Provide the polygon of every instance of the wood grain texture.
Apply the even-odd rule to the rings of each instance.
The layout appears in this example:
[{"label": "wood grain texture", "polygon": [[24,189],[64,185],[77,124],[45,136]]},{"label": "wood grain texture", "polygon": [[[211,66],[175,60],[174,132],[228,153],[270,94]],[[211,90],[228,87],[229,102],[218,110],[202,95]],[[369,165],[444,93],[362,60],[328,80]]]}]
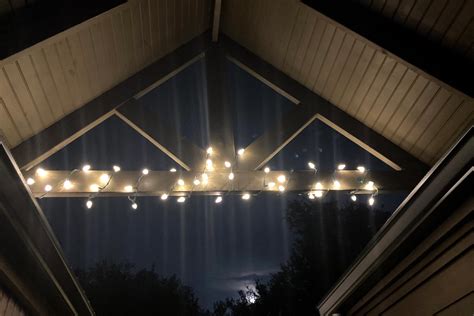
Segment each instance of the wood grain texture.
[{"label": "wood grain texture", "polygon": [[[297,81],[318,94],[426,163],[433,164],[455,140],[474,121],[474,100],[385,50],[298,1],[277,0],[268,5],[268,0],[228,0],[223,3],[223,32],[237,42]],[[448,1],[406,0],[401,1],[376,0],[363,2],[377,12],[388,15],[397,22],[417,29],[421,33],[445,41],[457,34],[456,44],[467,51],[472,49],[463,44],[471,33],[472,23],[466,20],[471,12],[460,12],[471,7],[471,0]],[[278,37],[278,45],[272,39]],[[285,19],[277,18],[284,15]]]},{"label": "wood grain texture", "polygon": [[204,32],[210,27],[212,0],[134,0],[118,6],[7,58],[0,61],[0,133],[10,147],[14,147],[30,137],[50,126],[65,116],[89,102],[160,58]]}]

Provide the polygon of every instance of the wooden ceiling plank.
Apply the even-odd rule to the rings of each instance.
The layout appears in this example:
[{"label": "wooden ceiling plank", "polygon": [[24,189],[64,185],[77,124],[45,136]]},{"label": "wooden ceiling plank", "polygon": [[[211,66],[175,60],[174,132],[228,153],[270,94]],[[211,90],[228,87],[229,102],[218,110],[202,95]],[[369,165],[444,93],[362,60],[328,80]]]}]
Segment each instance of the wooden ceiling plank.
[{"label": "wooden ceiling plank", "polygon": [[388,56],[379,51],[375,51],[373,58],[368,66],[365,70],[364,74],[361,79],[349,105],[345,110],[351,115],[355,117],[358,110],[362,105],[367,94],[373,84],[375,79],[387,57]]},{"label": "wooden ceiling plank", "polygon": [[101,26],[103,40],[104,46],[104,52],[107,54],[108,58],[106,59],[105,68],[109,75],[108,78],[108,88],[111,88],[120,82],[120,75],[121,69],[124,65],[119,64],[114,40],[114,34],[113,29],[112,18],[113,17],[109,16],[102,21]]},{"label": "wooden ceiling plank", "polygon": [[33,100],[30,92],[23,79],[23,75],[21,71],[17,62],[13,63],[4,65],[5,74],[8,81],[10,83],[13,94],[20,107],[24,113],[34,133],[41,131],[45,126],[41,118],[41,116]]},{"label": "wooden ceiling plank", "polygon": [[359,62],[366,45],[361,41],[355,40],[353,47],[349,55],[338,80],[337,81],[333,91],[329,98],[332,103],[341,107],[341,103],[340,101],[344,94],[348,86],[355,71],[355,69]]},{"label": "wooden ceiling plank", "polygon": [[73,62],[71,53],[65,38],[57,42],[56,45],[60,64],[64,74],[65,79],[66,79],[65,83],[67,86],[67,91],[68,91],[72,101],[72,105],[74,109],[80,106],[86,102],[86,98],[83,93],[80,89],[78,81],[77,69]]},{"label": "wooden ceiling plank", "polygon": [[398,8],[402,0],[387,0],[383,9],[382,14],[386,17],[391,19]]},{"label": "wooden ceiling plank", "polygon": [[308,78],[317,52],[318,52],[321,41],[327,25],[327,22],[322,19],[317,19],[311,37],[310,42],[305,54],[298,78],[298,82],[306,83]]},{"label": "wooden ceiling plank", "polygon": [[318,78],[318,76],[323,65],[324,60],[330,45],[335,32],[336,28],[333,24],[327,23],[319,46],[314,57],[310,70],[309,74],[304,83],[305,86],[312,90]]},{"label": "wooden ceiling plank", "polygon": [[286,55],[283,60],[282,71],[290,75],[295,72],[295,57],[297,53],[298,47],[300,44],[306,22],[307,16],[307,11],[303,10],[298,10],[298,11],[293,28],[288,46],[288,50]]},{"label": "wooden ceiling plank", "polygon": [[412,29],[416,29],[421,20],[423,19],[431,5],[432,1],[430,0],[417,0],[406,20],[404,24],[404,26],[409,28]]},{"label": "wooden ceiling plank", "polygon": [[23,55],[18,59],[18,63],[24,80],[31,94],[31,96],[40,115],[43,123],[45,127],[51,125],[55,120],[51,107],[47,99],[43,88],[41,85],[40,79],[32,62],[30,55]]},{"label": "wooden ceiling plank", "polygon": [[463,2],[467,0],[447,0],[447,6],[443,10],[443,12],[433,26],[429,33],[430,38],[431,38],[435,41],[440,41],[444,35],[448,30],[451,24],[453,23],[463,6]]},{"label": "wooden ceiling plank", "polygon": [[394,92],[376,119],[369,126],[377,131],[381,133],[401,104],[407,96],[407,95],[412,88],[418,76],[415,72],[410,69],[409,68],[404,75],[399,85]]},{"label": "wooden ceiling plank", "polygon": [[129,77],[140,68],[139,67],[137,56],[135,49],[134,37],[132,24],[131,9],[127,9],[122,12],[122,24],[124,41],[126,56],[126,62],[128,66],[127,73],[127,77]]},{"label": "wooden ceiling plank", "polygon": [[3,135],[8,143],[8,145],[12,147],[19,143],[23,140],[11,116],[6,107],[2,98],[0,98],[0,129]]},{"label": "wooden ceiling plank", "polygon": [[33,129],[28,120],[26,115],[23,110],[18,103],[15,96],[7,77],[3,67],[0,71],[0,98],[2,98],[4,104],[19,132],[22,138],[22,139],[26,139],[34,133]]},{"label": "wooden ceiling plank", "polygon": [[83,51],[79,35],[79,33],[74,33],[69,36],[66,40],[69,49],[72,57],[72,61],[77,75],[78,90],[81,95],[82,102],[85,103],[89,101],[93,98],[92,85],[88,74]]},{"label": "wooden ceiling plank", "polygon": [[474,1],[467,0],[462,7],[462,9],[458,11],[458,13],[447,31],[444,35],[442,39],[442,44],[451,47],[455,47],[459,38],[461,37],[463,32],[472,20],[474,9]]},{"label": "wooden ceiling plank", "polygon": [[447,0],[433,0],[433,1],[426,13],[424,17],[420,20],[416,32],[425,37],[431,30],[435,24],[438,19],[443,15],[443,11],[446,7],[449,1]]},{"label": "wooden ceiling plank", "polygon": [[375,56],[376,51],[370,45],[366,45],[363,50],[354,70],[350,77],[349,82],[344,91],[340,101],[339,106],[344,111],[349,108],[353,98],[361,83],[369,66],[372,62],[372,60]]},{"label": "wooden ceiling plank", "polygon": [[427,127],[420,136],[416,143],[412,146],[411,151],[418,156],[420,156],[425,148],[427,147],[434,137],[436,137],[439,132],[444,124],[456,111],[461,105],[464,101],[460,96],[456,94],[452,94],[452,96],[448,99],[446,104],[445,104],[431,121]]},{"label": "wooden ceiling plank", "polygon": [[440,86],[432,82],[430,82],[422,94],[412,106],[408,113],[405,115],[397,129],[394,133],[391,138],[393,143],[400,145],[403,139],[409,132],[414,124],[417,124],[418,120],[420,116],[423,112],[425,108],[429,105],[440,91]]},{"label": "wooden ceiling plank", "polygon": [[149,13],[150,27],[151,38],[152,44],[153,60],[157,60],[160,56],[160,43],[161,39],[160,38],[159,15],[159,1],[157,0],[151,0],[150,3],[150,9]]},{"label": "wooden ceiling plank", "polygon": [[131,18],[131,22],[133,42],[134,46],[133,47],[133,52],[134,50],[137,66],[137,70],[141,69],[145,66],[144,45],[143,36],[141,26],[139,5],[138,1],[134,1],[136,2],[131,2],[130,8]]},{"label": "wooden ceiling plank", "polygon": [[115,54],[117,69],[117,75],[120,81],[125,80],[132,72],[131,66],[129,63],[128,65],[127,56],[130,53],[127,50],[124,38],[124,33],[121,16],[121,12],[116,12],[111,15],[111,26],[113,37],[113,41],[115,50],[114,54]]},{"label": "wooden ceiling plank", "polygon": [[372,124],[368,123],[366,124],[370,127],[373,127],[377,119],[387,104],[392,98],[395,92],[399,87],[408,69],[406,66],[400,63],[397,63],[392,73],[386,82],[384,87],[379,94],[372,107],[367,113],[363,121],[366,122],[373,122]]},{"label": "wooden ceiling plank", "polygon": [[328,48],[326,56],[320,72],[313,88],[313,91],[315,91],[320,95],[321,95],[326,86],[329,76],[332,74],[335,61],[339,54],[341,50],[342,44],[344,42],[347,33],[342,30],[337,28],[335,32],[329,48]]},{"label": "wooden ceiling plank", "polygon": [[70,93],[69,88],[66,81],[65,75],[60,62],[56,45],[53,43],[44,47],[43,48],[43,53],[45,57],[47,63],[51,71],[52,76],[59,96],[60,103],[63,109],[65,114],[69,113],[74,110],[74,108],[71,97]]},{"label": "wooden ceiling plank", "polygon": [[[439,112],[446,104],[449,99],[452,95],[452,93],[441,87],[431,102],[426,106],[422,112],[415,121],[411,128],[405,135],[403,139],[400,144],[403,148],[407,148],[411,149],[416,142],[424,131],[428,129],[429,123],[436,117]],[[427,132],[433,133],[433,130]]]},{"label": "wooden ceiling plank", "polygon": [[153,39],[151,30],[150,9],[150,5],[149,0],[140,0],[139,3],[141,25],[143,37],[144,45],[144,57],[146,61],[146,64],[150,64],[153,59],[154,54],[153,47]]},{"label": "wooden ceiling plank", "polygon": [[314,33],[317,21],[316,16],[312,11],[308,10],[308,14],[307,17],[301,38],[295,57],[293,72],[290,72],[290,76],[295,79],[299,81],[303,63],[307,55],[312,36]]},{"label": "wooden ceiling plank", "polygon": [[326,81],[323,89],[321,94],[325,99],[330,100],[335,88],[337,85],[344,69],[348,61],[349,56],[353,50],[356,42],[354,37],[346,33],[343,42],[335,60],[334,61],[333,66]]},{"label": "wooden ceiling plank", "polygon": [[395,60],[389,57],[387,57],[375,78],[374,82],[368,91],[363,101],[362,105],[358,110],[356,114],[356,118],[360,120],[365,122],[365,119],[369,113],[373,110],[374,105],[381,93],[385,88],[389,79],[393,74],[395,67],[397,64]]},{"label": "wooden ceiling plank", "polygon": [[84,57],[85,70],[87,74],[90,85],[91,94],[91,98],[97,97],[104,88],[104,84],[99,74],[99,70],[98,61],[96,56],[95,49],[92,38],[92,34],[90,28],[86,28],[82,30],[78,34],[82,50]]},{"label": "wooden ceiling plank", "polygon": [[401,2],[396,12],[393,17],[393,20],[397,23],[403,24],[410,13],[417,0],[401,0]]}]

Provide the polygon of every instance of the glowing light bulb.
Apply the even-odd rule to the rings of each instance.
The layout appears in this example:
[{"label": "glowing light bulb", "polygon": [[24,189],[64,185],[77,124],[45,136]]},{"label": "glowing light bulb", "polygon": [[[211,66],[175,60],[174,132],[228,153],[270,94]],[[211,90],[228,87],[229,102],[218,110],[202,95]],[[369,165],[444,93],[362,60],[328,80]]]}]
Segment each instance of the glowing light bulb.
[{"label": "glowing light bulb", "polygon": [[67,179],[66,179],[63,184],[63,188],[67,190],[71,189],[72,187],[73,186],[71,181]]},{"label": "glowing light bulb", "polygon": [[199,185],[201,183],[199,179],[194,179],[193,184],[195,185]]},{"label": "glowing light bulb", "polygon": [[114,165],[113,168],[114,172],[119,172],[121,170],[120,166],[116,165]]},{"label": "glowing light bulb", "polygon": [[310,193],[308,193],[308,198],[312,200],[316,198],[315,197],[314,194]]},{"label": "glowing light bulb", "polygon": [[339,164],[337,167],[338,170],[344,170],[346,166],[345,164]]},{"label": "glowing light bulb", "polygon": [[48,184],[47,184],[44,189],[47,193],[48,192],[52,190],[52,186]]},{"label": "glowing light bulb", "polygon": [[229,172],[228,178],[229,180],[233,180],[235,176],[233,172],[231,172],[230,174]]},{"label": "glowing light bulb", "polygon": [[133,187],[131,185],[127,185],[124,187],[124,191],[128,192],[132,192],[133,191]]},{"label": "glowing light bulb", "polygon": [[353,194],[351,196],[351,200],[354,202],[358,201],[357,200],[357,196]]},{"label": "glowing light bulb", "polygon": [[278,188],[278,189],[280,192],[284,192],[285,191],[285,187],[283,185],[279,185]]},{"label": "glowing light bulb", "polygon": [[32,185],[36,182],[35,181],[34,179],[30,177],[31,178],[29,178],[26,180],[27,184],[31,186]]},{"label": "glowing light bulb", "polygon": [[41,177],[47,176],[46,175],[47,173],[45,169],[41,168],[39,168],[36,170],[36,174]]},{"label": "glowing light bulb", "polygon": [[280,183],[284,183],[286,180],[286,176],[284,175],[280,175],[277,177],[277,181]]},{"label": "glowing light bulb", "polygon": [[149,170],[146,168],[145,167],[142,171],[143,176],[144,175],[148,175],[149,174]]},{"label": "glowing light bulb", "polygon": [[90,190],[94,192],[98,192],[99,190],[99,186],[96,184],[91,184],[90,186]]},{"label": "glowing light bulb", "polygon": [[314,195],[315,195],[316,198],[322,198],[323,194],[323,191],[315,191]]},{"label": "glowing light bulb", "polygon": [[211,159],[207,159],[206,162],[206,168],[211,169],[213,168],[213,161]]},{"label": "glowing light bulb", "polygon": [[242,195],[242,199],[245,200],[249,200],[250,198],[250,194],[248,193],[246,193]]},{"label": "glowing light bulb", "polygon": [[184,186],[185,184],[184,180],[182,179],[178,179],[177,184],[180,186]]},{"label": "glowing light bulb", "polygon": [[340,187],[341,186],[339,181],[337,180],[336,179],[333,183],[334,188],[339,189]]},{"label": "glowing light bulb", "polygon": [[357,169],[360,173],[364,173],[366,170],[367,169],[363,166],[358,166]]},{"label": "glowing light bulb", "polygon": [[105,184],[110,180],[110,176],[109,175],[104,173],[104,175],[103,173],[100,177],[100,181]]},{"label": "glowing light bulb", "polygon": [[243,155],[245,151],[245,149],[244,148],[240,148],[237,152],[239,156],[243,156]]},{"label": "glowing light bulb", "polygon": [[371,196],[368,201],[368,204],[371,206],[373,206],[375,202],[375,200],[373,196]]},{"label": "glowing light bulb", "polygon": [[138,209],[138,204],[135,202],[134,201],[131,205],[131,206],[134,210]]},{"label": "glowing light bulb", "polygon": [[184,203],[186,200],[186,198],[182,196],[183,197],[179,197],[177,200],[178,203]]},{"label": "glowing light bulb", "polygon": [[226,168],[230,168],[232,166],[230,162],[229,161],[225,161],[224,164]]},{"label": "glowing light bulb", "polygon": [[212,155],[213,153],[213,148],[212,147],[208,147],[206,151],[208,155]]},{"label": "glowing light bulb", "polygon": [[316,169],[316,165],[312,162],[308,162],[308,167],[311,169],[315,170]]},{"label": "glowing light bulb", "polygon": [[82,169],[83,172],[88,172],[91,168],[92,167],[88,164],[87,164],[83,166]]},{"label": "glowing light bulb", "polygon": [[208,175],[205,173],[203,173],[201,177],[202,179],[203,184],[207,184],[209,179]]},{"label": "glowing light bulb", "polygon": [[374,182],[372,181],[368,181],[366,185],[365,184],[365,189],[370,191],[374,190]]},{"label": "glowing light bulb", "polygon": [[315,186],[316,189],[318,190],[322,190],[323,188],[322,184],[319,182],[317,182]]},{"label": "glowing light bulb", "polygon": [[177,169],[176,168],[172,168],[169,170],[172,174],[173,173],[177,172]]},{"label": "glowing light bulb", "polygon": [[93,204],[92,200],[89,199],[88,201],[87,199],[86,206],[88,209],[92,208]]},{"label": "glowing light bulb", "polygon": [[264,170],[264,171],[267,175],[270,171],[270,168],[269,167],[265,167]]},{"label": "glowing light bulb", "polygon": [[221,203],[223,199],[222,196],[218,196],[215,200],[216,205],[217,204]]},{"label": "glowing light bulb", "polygon": [[168,196],[169,195],[165,193],[161,195],[161,200],[167,200]]},{"label": "glowing light bulb", "polygon": [[269,182],[268,184],[268,188],[271,189],[273,189],[275,186],[276,185],[275,182]]}]

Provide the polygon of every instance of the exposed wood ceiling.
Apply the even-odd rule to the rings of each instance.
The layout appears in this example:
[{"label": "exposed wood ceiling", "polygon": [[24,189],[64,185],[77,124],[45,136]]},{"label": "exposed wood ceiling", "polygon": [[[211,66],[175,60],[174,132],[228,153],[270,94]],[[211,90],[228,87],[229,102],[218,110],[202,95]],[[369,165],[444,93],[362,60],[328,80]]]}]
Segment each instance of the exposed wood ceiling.
[{"label": "exposed wood ceiling", "polygon": [[119,6],[5,59],[0,62],[0,133],[6,140],[9,146],[13,147],[37,133],[106,91],[146,66],[207,30],[211,24],[212,0],[134,0]]},{"label": "exposed wood ceiling", "polygon": [[[428,164],[433,164],[474,119],[474,100],[463,94],[296,0],[224,0],[222,4],[221,30],[234,40],[362,122]],[[213,0],[134,0],[128,2],[35,45],[0,62],[0,131],[10,147],[14,147],[166,54],[210,28]],[[424,4],[419,0],[401,1],[396,10],[391,1],[387,1],[381,12],[390,12],[396,21],[397,12],[404,13],[405,2],[413,4],[410,14],[405,14],[404,24],[412,25],[413,16],[417,16],[416,29],[434,36],[443,32],[442,41],[461,48],[465,39],[469,41],[472,25],[472,17],[467,23],[463,12],[472,4],[471,0]],[[433,19],[440,5],[457,13],[444,17],[441,13]],[[458,17],[441,30],[440,23],[454,14]],[[467,55],[473,47],[465,49]],[[370,3],[376,7],[376,0]],[[423,5],[424,10],[416,9]]]},{"label": "exposed wood ceiling", "polygon": [[437,42],[474,61],[474,1],[470,0],[361,0],[352,0],[386,17],[399,25],[415,31],[419,34],[427,37],[433,41]]},{"label": "exposed wood ceiling", "polygon": [[230,37],[299,82],[320,95],[426,163],[433,164],[465,129],[474,121],[474,100],[434,78],[314,10],[297,1],[279,0],[226,0],[223,5],[223,32]]}]

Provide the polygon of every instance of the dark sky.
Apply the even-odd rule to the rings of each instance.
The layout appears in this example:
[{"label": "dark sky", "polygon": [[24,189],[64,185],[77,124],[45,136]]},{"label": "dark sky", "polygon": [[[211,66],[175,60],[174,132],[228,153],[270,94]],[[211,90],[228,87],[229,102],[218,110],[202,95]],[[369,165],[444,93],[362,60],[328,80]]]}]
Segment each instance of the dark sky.
[{"label": "dark sky", "polygon": [[[156,271],[165,276],[175,274],[194,288],[203,306],[210,307],[215,300],[231,296],[257,278],[264,280],[289,257],[291,237],[284,218],[287,202],[297,197],[289,192],[282,196],[261,194],[244,203],[239,196],[226,196],[222,204],[216,205],[210,197],[194,196],[184,204],[178,204],[172,198],[163,203],[158,197],[138,198],[139,209],[133,212],[126,198],[96,198],[93,209],[86,211],[83,198],[43,198],[40,203],[64,250],[66,257],[74,268],[85,268],[103,259],[115,262],[130,262],[138,268],[155,266]],[[75,169],[88,162],[95,169],[110,169],[116,163],[124,170],[136,170],[145,167],[154,170],[168,170],[172,167],[180,169],[176,163],[116,117],[112,117],[41,164],[46,169]],[[139,106],[145,106],[173,124],[178,132],[203,148],[208,146],[207,96],[204,63],[199,61],[142,98]],[[229,62],[228,67],[228,101],[232,107],[236,148],[245,147],[261,134],[295,105]],[[320,168],[333,170],[339,162],[345,162],[350,170],[361,164],[370,169],[385,170],[387,166],[322,123],[315,121],[268,163],[273,169],[290,170],[306,169],[308,160],[315,161]],[[392,211],[404,196],[403,192],[380,196],[376,203],[380,209]],[[348,193],[327,195],[342,204],[349,203]]]}]

